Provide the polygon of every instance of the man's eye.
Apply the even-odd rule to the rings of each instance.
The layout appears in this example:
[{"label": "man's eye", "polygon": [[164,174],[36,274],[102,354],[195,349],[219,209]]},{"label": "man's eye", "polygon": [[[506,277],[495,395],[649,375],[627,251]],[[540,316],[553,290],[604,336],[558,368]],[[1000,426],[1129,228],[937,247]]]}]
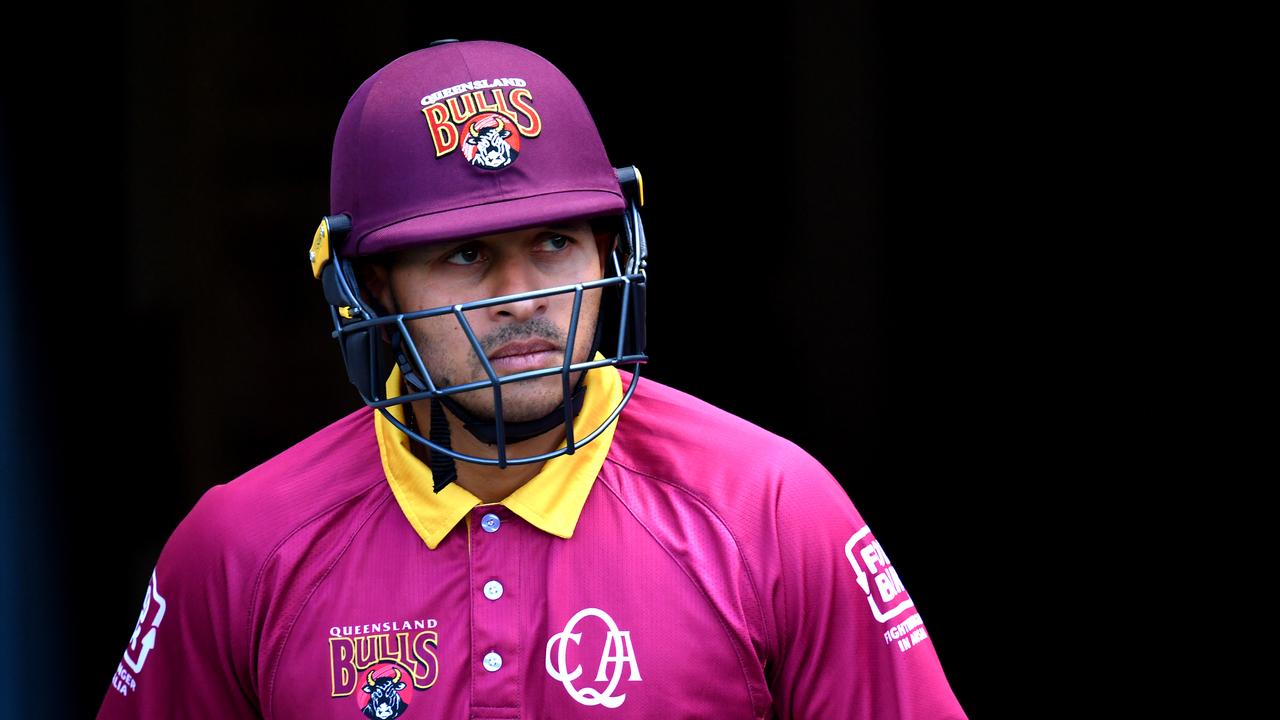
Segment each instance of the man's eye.
[{"label": "man's eye", "polygon": [[474,264],[479,258],[480,252],[478,248],[472,247],[460,249],[447,256],[445,261],[452,264],[465,265]]},{"label": "man's eye", "polygon": [[544,240],[545,243],[549,243],[552,249],[560,250],[567,246],[571,240],[567,237],[562,235],[553,235]]}]

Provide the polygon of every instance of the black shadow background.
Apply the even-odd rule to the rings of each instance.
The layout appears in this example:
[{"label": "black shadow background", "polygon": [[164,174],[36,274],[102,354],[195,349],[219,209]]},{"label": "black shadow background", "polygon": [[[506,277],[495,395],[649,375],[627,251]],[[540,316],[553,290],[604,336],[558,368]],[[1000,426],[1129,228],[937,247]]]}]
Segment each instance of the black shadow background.
[{"label": "black shadow background", "polygon": [[797,442],[836,474],[889,553],[923,616],[953,688],[972,718],[991,710],[1025,656],[1000,649],[1019,640],[994,624],[1039,554],[1024,532],[1046,518],[1032,493],[1060,479],[1036,451],[1058,421],[1034,396],[1055,383],[1034,364],[1042,346],[1023,342],[1039,311],[1023,298],[1046,254],[1022,243],[1017,227],[1032,178],[1005,172],[1037,139],[1019,128],[1019,75],[990,76],[995,54],[972,10],[889,9],[879,0],[747,12],[619,7],[617,15],[509,11],[511,22],[481,33],[460,6],[443,18],[433,3],[309,4],[307,12],[233,0],[182,4],[140,2],[84,8],[72,22],[43,7],[27,41],[4,46],[3,173],[8,193],[12,324],[15,462],[7,464],[6,501],[21,509],[7,574],[23,583],[5,610],[14,673],[44,661],[74,670],[66,695],[68,717],[95,713],[135,620],[145,583],[166,537],[207,487],[228,481],[359,406],[331,337],[329,318],[306,262],[306,246],[328,203],[329,152],[340,111],[361,80],[394,58],[444,37],[501,39],[531,48],[562,68],[588,101],[614,165],[637,164],[646,177],[645,223],[650,242],[650,377],[688,391]]}]

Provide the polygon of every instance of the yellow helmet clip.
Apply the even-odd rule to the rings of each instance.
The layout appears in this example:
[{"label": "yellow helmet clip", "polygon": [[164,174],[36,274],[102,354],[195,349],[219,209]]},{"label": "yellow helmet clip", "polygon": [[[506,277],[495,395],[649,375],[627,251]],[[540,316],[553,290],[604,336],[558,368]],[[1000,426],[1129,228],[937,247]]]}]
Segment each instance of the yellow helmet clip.
[{"label": "yellow helmet clip", "polygon": [[325,215],[315,233],[310,248],[309,257],[314,277],[319,280],[324,265],[330,260],[330,246],[329,242],[330,234],[329,217]]}]

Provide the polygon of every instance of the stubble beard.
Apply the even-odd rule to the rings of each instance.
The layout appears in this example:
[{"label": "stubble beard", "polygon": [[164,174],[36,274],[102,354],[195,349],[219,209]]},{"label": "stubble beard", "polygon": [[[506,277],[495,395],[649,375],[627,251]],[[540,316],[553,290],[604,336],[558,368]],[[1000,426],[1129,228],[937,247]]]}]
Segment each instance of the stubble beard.
[{"label": "stubble beard", "polygon": [[[552,411],[565,401],[560,374],[544,376],[500,385],[505,422],[510,423],[537,419]],[[466,372],[458,372],[456,368],[432,369],[430,361],[432,357],[425,338],[414,336],[414,342],[437,388],[446,388],[458,384],[487,380],[488,376],[479,358],[468,343],[466,347]],[[561,348],[567,342],[567,333],[563,333],[549,320],[539,318],[518,326],[510,326],[492,334],[481,344],[486,354],[513,340],[537,338],[546,340]],[[449,395],[473,416],[485,422],[494,422],[496,418],[493,386]],[[577,379],[575,374],[571,374],[571,389]],[[579,324],[579,338],[585,325]]]}]

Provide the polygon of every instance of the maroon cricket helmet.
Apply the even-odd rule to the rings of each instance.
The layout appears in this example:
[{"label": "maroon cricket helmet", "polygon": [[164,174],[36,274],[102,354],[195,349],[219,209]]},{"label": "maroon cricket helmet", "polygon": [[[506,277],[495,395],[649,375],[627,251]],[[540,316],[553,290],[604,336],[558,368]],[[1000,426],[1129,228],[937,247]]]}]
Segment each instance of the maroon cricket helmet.
[{"label": "maroon cricket helmet", "polygon": [[589,110],[576,88],[558,68],[532,51],[505,42],[474,40],[443,42],[403,55],[386,65],[362,83],[347,104],[338,125],[332,153],[330,215],[348,214],[353,226],[335,249],[349,257],[385,252],[412,245],[497,233],[564,220],[624,213],[624,196]]}]

